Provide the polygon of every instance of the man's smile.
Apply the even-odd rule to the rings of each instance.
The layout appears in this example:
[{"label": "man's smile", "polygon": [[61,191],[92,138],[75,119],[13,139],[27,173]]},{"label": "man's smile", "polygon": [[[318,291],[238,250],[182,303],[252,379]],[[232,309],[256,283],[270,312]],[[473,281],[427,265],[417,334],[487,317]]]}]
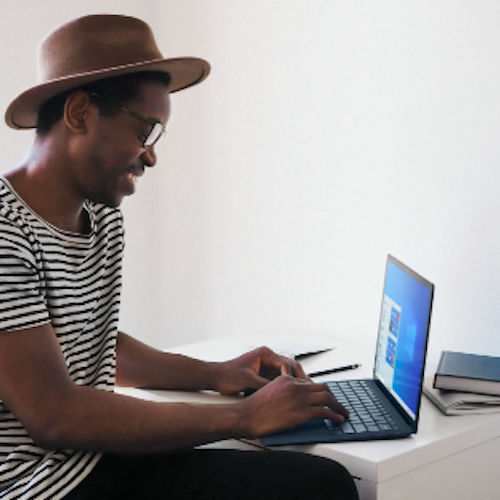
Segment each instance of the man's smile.
[{"label": "man's smile", "polygon": [[129,180],[135,185],[137,184],[138,176],[135,174],[131,172],[128,172],[126,175]]}]

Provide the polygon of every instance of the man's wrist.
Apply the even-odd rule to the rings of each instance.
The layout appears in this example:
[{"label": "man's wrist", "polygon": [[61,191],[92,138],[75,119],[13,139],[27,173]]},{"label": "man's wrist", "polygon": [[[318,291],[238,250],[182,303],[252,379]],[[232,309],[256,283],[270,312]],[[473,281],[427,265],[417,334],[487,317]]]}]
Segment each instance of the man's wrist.
[{"label": "man's wrist", "polygon": [[208,362],[207,360],[206,365],[205,376],[206,390],[210,390],[220,392],[221,379],[223,379],[222,368],[222,363],[218,362]]}]

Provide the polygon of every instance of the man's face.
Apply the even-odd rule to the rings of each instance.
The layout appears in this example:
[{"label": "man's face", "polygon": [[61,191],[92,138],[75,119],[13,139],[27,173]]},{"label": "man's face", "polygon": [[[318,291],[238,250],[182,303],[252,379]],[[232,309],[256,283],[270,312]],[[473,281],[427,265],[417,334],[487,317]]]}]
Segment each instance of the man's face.
[{"label": "man's face", "polygon": [[91,139],[90,147],[84,152],[86,159],[80,184],[83,188],[82,193],[84,198],[113,207],[119,206],[125,196],[135,193],[137,179],[142,176],[147,166],[152,167],[156,164],[155,146],[145,149],[143,145],[145,138],[153,127],[148,122],[159,122],[166,126],[170,113],[170,102],[167,88],[163,85],[154,83],[147,83],[142,86],[142,90],[138,98],[125,104],[128,109],[147,120],[147,122],[120,109],[116,116],[110,117],[99,116],[91,133]]}]

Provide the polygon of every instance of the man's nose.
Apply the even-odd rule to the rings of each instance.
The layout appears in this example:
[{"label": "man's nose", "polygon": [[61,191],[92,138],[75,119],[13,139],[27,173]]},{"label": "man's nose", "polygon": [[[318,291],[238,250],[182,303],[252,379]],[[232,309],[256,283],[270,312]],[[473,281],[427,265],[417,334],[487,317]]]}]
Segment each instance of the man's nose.
[{"label": "man's nose", "polygon": [[157,161],[157,157],[154,149],[154,145],[148,148],[142,153],[141,157],[145,166],[149,167],[153,167],[155,166]]}]

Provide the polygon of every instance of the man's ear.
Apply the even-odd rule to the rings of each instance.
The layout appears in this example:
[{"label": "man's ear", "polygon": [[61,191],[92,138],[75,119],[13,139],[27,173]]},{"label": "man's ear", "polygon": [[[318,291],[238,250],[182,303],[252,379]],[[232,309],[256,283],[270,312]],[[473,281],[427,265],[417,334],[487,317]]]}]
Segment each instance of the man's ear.
[{"label": "man's ear", "polygon": [[64,120],[67,127],[71,130],[77,133],[85,133],[87,130],[87,118],[91,103],[91,98],[89,94],[83,91],[74,91],[66,100],[64,108]]}]

